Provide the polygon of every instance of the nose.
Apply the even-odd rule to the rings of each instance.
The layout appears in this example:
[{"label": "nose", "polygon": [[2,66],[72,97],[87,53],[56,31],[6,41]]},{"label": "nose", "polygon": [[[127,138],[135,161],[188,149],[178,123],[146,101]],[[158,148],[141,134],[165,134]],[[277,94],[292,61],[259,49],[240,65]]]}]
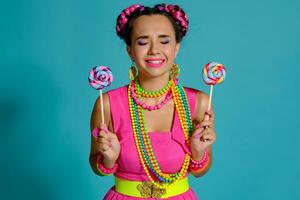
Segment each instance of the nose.
[{"label": "nose", "polygon": [[157,54],[160,52],[158,45],[156,43],[152,42],[150,46],[148,54],[150,55]]}]

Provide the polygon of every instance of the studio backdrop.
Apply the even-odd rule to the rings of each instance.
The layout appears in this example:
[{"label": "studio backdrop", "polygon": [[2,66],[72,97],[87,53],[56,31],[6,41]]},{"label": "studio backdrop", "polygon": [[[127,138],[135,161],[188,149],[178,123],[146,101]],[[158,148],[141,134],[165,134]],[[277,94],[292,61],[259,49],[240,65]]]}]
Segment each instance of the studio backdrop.
[{"label": "studio backdrop", "polygon": [[[108,89],[114,89],[129,83],[128,72],[131,62],[124,43],[117,37],[115,29],[116,18],[125,7],[135,3],[152,6],[161,1],[73,1],[69,0],[19,1],[2,1],[0,8],[1,17],[0,48],[1,67],[0,76],[0,172],[1,176],[0,198],[4,200],[26,199],[31,200],[98,200],[103,198],[106,192],[114,183],[113,176],[101,177],[94,174],[89,164],[90,139],[90,118],[93,105],[99,94],[88,85],[88,73],[95,65],[105,65],[110,67],[114,75],[114,81]],[[212,167],[206,175],[200,178],[190,177],[190,184],[201,200],[248,200],[268,199],[277,200],[300,199],[299,187],[300,183],[299,128],[299,99],[300,49],[299,45],[300,25],[300,2],[295,0],[254,0],[250,1],[228,0],[197,0],[179,1],[164,2],[180,5],[188,15],[190,21],[188,34],[183,40],[176,61],[181,68],[180,80],[183,85],[201,90],[209,95],[209,87],[202,81],[202,69],[206,63],[213,61],[221,63],[227,68],[226,81],[214,87],[213,105],[216,116],[215,123],[217,139],[213,146],[213,160]]]}]

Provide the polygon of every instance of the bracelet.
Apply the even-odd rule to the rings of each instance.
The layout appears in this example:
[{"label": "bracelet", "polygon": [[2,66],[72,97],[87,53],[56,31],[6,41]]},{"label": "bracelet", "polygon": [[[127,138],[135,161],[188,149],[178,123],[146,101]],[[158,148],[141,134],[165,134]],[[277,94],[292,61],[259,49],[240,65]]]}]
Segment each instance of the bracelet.
[{"label": "bracelet", "polygon": [[199,161],[193,160],[191,157],[190,162],[191,160],[190,165],[189,167],[191,171],[199,172],[203,170],[208,166],[209,156],[207,151],[205,151],[203,156],[201,160]]},{"label": "bracelet", "polygon": [[114,165],[115,166],[112,166],[114,167],[109,169],[104,167],[102,163],[102,158],[100,154],[99,153],[97,157],[96,164],[97,168],[101,175],[106,176],[111,175],[109,174],[115,173],[118,167],[118,165],[116,161]]}]

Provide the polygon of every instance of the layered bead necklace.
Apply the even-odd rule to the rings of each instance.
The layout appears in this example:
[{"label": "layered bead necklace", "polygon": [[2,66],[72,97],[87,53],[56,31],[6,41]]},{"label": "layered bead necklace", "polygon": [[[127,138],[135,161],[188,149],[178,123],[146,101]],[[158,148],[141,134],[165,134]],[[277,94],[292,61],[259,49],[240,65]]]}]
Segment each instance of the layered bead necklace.
[{"label": "layered bead necklace", "polygon": [[[189,154],[185,154],[185,159],[179,172],[170,174],[162,172],[155,157],[150,140],[148,133],[145,119],[144,114],[144,109],[150,110],[154,110],[159,109],[173,97],[173,100],[175,105],[175,109],[178,114],[182,130],[184,134],[185,140],[188,144],[192,128],[192,122],[189,105],[186,94],[183,87],[175,81],[172,78],[165,87],[158,91],[154,92],[148,92],[142,89],[138,82],[137,78],[130,82],[128,89],[128,97],[131,121],[133,129],[134,137],[139,158],[144,170],[148,177],[151,182],[158,187],[164,189],[172,185],[178,181],[183,178],[187,171],[189,166],[190,158]],[[166,94],[166,98],[159,104],[154,106],[145,105],[147,104],[141,102],[141,97],[151,98],[163,96],[162,95]],[[160,182],[155,181],[150,173],[150,170],[152,172],[159,181]]]},{"label": "layered bead necklace", "polygon": [[[157,92],[150,92],[144,91],[140,86],[138,82],[137,84],[134,82],[132,83],[131,92],[132,97],[137,105],[141,106],[144,109],[146,109],[150,111],[159,109],[163,106],[172,98],[172,94],[170,89],[171,83],[169,80],[167,87],[166,85],[164,88]],[[141,101],[139,97],[144,97],[148,98],[159,97],[165,94],[166,92],[167,94],[164,100],[158,104],[153,106],[149,105],[146,104]]]}]

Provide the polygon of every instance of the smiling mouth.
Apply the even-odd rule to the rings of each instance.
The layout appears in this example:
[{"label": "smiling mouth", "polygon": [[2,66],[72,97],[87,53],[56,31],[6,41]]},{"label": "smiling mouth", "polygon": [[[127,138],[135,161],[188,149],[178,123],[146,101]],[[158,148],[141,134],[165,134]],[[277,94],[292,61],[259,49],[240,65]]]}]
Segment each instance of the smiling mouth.
[{"label": "smiling mouth", "polygon": [[148,66],[152,68],[158,68],[162,66],[165,60],[163,59],[146,59],[145,61],[147,65]]}]

